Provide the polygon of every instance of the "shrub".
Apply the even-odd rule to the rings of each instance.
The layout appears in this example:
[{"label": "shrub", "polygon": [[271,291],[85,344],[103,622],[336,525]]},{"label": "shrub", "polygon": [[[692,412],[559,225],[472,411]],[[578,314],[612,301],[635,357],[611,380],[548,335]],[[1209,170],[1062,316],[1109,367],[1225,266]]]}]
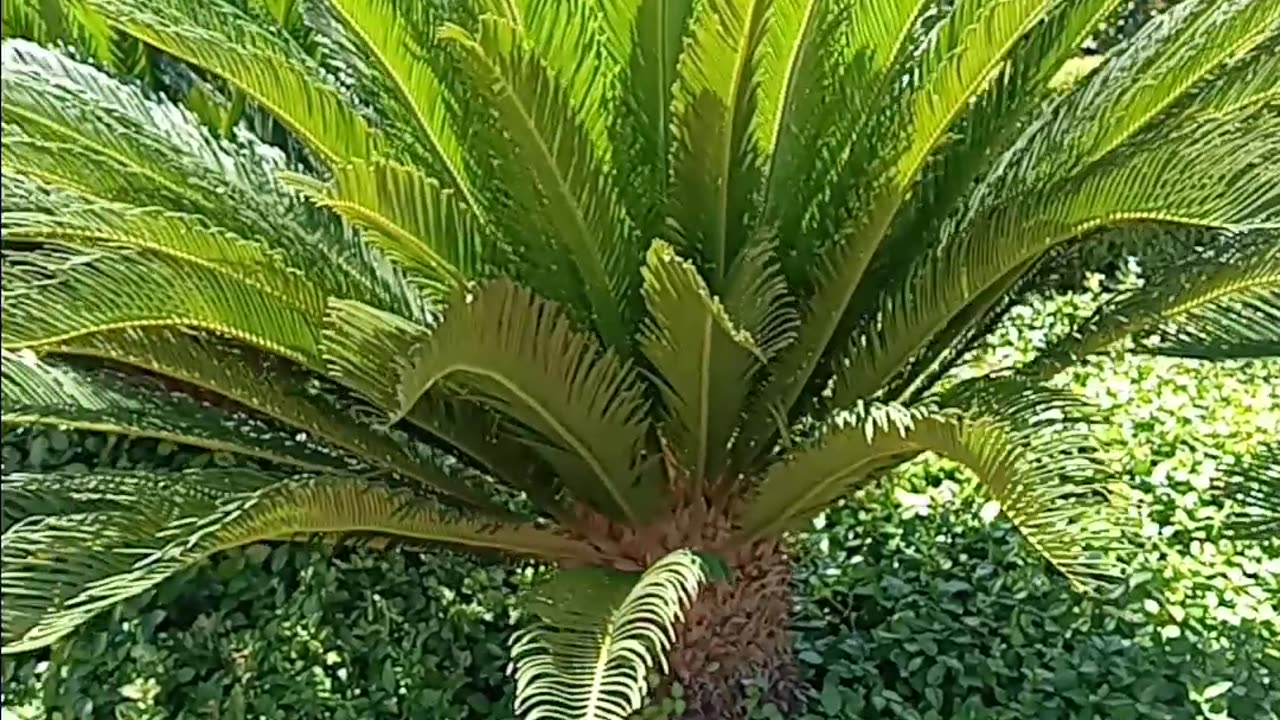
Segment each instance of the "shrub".
[{"label": "shrub", "polygon": [[[1144,549],[1124,594],[1085,600],[1044,571],[1007,523],[992,517],[984,498],[969,491],[958,466],[930,459],[905,468],[897,485],[877,488],[822,515],[811,531],[797,536],[797,652],[809,691],[806,720],[848,718],[1114,719],[1269,718],[1280,704],[1280,554],[1274,546],[1238,546],[1217,536],[1224,509],[1217,501],[1216,452],[1246,450],[1280,431],[1280,364],[1255,362],[1225,366],[1138,357],[1101,359],[1061,379],[1112,411],[1105,435],[1110,466],[1135,494],[1134,519],[1146,525]],[[47,656],[4,658],[5,706],[35,717],[91,718],[199,718],[213,704],[224,718],[490,718],[511,717],[505,640],[519,616],[514,600],[531,571],[451,553],[372,552],[362,548],[311,546],[251,547],[223,554],[94,623]],[[18,431],[5,434],[4,468],[216,464],[220,459],[159,444],[65,433]],[[973,364],[989,368],[1015,363],[1093,307],[1099,296],[1083,293],[1020,307]]]}]

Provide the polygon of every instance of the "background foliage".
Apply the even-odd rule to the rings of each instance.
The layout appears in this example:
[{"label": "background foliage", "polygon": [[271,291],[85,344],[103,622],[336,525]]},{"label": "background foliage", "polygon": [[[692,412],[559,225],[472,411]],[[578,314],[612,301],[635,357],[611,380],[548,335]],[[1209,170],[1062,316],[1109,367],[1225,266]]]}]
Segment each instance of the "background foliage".
[{"label": "background foliage", "polygon": [[[920,461],[902,470],[896,484],[879,487],[824,514],[811,532],[796,537],[799,655],[811,696],[806,720],[843,718],[976,719],[1275,718],[1280,704],[1280,546],[1238,546],[1218,537],[1223,512],[1216,469],[1224,454],[1245,453],[1263,439],[1280,437],[1280,364],[1259,362],[1212,365],[1156,358],[1103,356],[1059,379],[1113,412],[1105,436],[1111,468],[1132,490],[1133,519],[1142,526],[1143,545],[1128,592],[1111,598],[1083,599],[1047,570],[1007,523],[983,512],[983,499],[966,491],[958,467],[937,461]],[[313,546],[252,547],[215,558],[98,620],[47,654],[3,658],[6,718],[299,718],[511,718],[505,642],[519,618],[513,600],[535,571],[448,553],[425,555]],[[159,443],[22,431],[4,436],[4,469],[86,466],[194,466],[223,460]],[[971,365],[975,369],[1014,364],[1101,298],[1101,278],[1093,275],[1083,291],[1021,306]],[[770,708],[758,708],[757,718],[778,717]]]}]

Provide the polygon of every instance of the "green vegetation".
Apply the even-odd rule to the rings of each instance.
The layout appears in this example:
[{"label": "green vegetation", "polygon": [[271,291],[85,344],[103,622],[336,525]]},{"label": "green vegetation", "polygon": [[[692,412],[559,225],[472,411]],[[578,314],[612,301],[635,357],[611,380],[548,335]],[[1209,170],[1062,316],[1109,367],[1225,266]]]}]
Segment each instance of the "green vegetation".
[{"label": "green vegetation", "polygon": [[[1254,362],[1226,366],[1187,361],[1102,357],[1065,380],[1113,412],[1105,446],[1109,466],[1135,490],[1134,511],[1150,525],[1128,589],[1121,595],[1089,600],[1047,574],[1007,521],[984,519],[985,497],[973,492],[955,464],[919,461],[887,485],[827,512],[813,530],[797,536],[797,649],[811,718],[965,718],[1001,720],[1084,718],[1273,718],[1280,699],[1280,546],[1240,545],[1218,537],[1229,510],[1216,491],[1230,487],[1205,451],[1243,451],[1280,433],[1280,364]],[[223,717],[281,718],[499,720],[512,717],[506,642],[524,614],[514,598],[536,578],[536,571],[458,554],[280,545],[229,551],[100,618],[46,654],[4,658],[5,706],[24,718],[46,718],[45,700],[65,718],[119,717],[152,720],[206,717],[215,705]],[[67,463],[184,466],[221,460],[144,440],[106,444],[102,438],[16,431],[5,438],[4,468],[65,467]],[[982,360],[1014,363],[1096,298],[1077,296],[1017,309]]]},{"label": "green vegetation", "polygon": [[[105,73],[29,41],[4,42],[4,424],[12,428],[53,427],[152,438],[155,454],[217,460],[51,470],[30,457],[80,451],[67,435],[31,436],[24,467],[4,474],[3,651],[36,652],[233,547],[273,563],[269,542],[322,539],[370,549],[447,547],[522,557],[538,566],[511,649],[515,713],[542,720],[622,720],[643,706],[655,682],[670,715],[717,720],[796,712],[806,697],[792,630],[794,569],[815,561],[783,538],[863,501],[870,516],[888,500],[920,504],[934,492],[964,497],[971,522],[1001,515],[1065,586],[1094,599],[1152,583],[1133,572],[1162,516],[1110,471],[1108,407],[1071,373],[1111,348],[1209,361],[1280,356],[1280,113],[1275,112],[1280,0],[1198,0],[1177,5],[1090,67],[1071,65],[1083,43],[1122,8],[1120,0],[633,0],[410,5],[382,0],[88,0],[6,9],[5,33],[76,42]],[[1009,363],[973,360],[1010,309],[1056,283],[1062,257],[1105,243],[1118,227],[1153,238],[1178,237],[1184,252],[1158,256],[1146,276]],[[1260,512],[1231,518],[1232,543],[1266,533],[1276,448],[1251,441],[1222,469],[1234,478],[1226,508],[1245,500]],[[1010,697],[946,698],[926,648],[897,672],[937,715],[1012,704]],[[828,710],[889,707],[899,690],[847,687],[822,677],[819,703]],[[169,63],[189,74],[187,87],[120,81],[122,45],[139,50],[147,78]],[[946,490],[912,484],[912,463],[929,453],[960,464]],[[904,557],[870,525],[854,548],[884,574]],[[917,632],[890,601],[904,652]],[[813,604],[840,593],[838,584],[805,591]],[[1075,690],[1060,667],[1053,682],[1063,698]],[[1231,689],[1220,684],[1194,692],[1215,701]]]}]

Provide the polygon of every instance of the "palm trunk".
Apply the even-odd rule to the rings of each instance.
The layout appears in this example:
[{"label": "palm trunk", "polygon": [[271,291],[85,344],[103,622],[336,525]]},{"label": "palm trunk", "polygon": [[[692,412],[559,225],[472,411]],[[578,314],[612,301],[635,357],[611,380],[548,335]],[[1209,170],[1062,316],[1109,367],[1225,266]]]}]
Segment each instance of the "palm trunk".
[{"label": "palm trunk", "polygon": [[734,581],[706,587],[689,609],[683,626],[679,629],[670,659],[674,678],[682,686],[686,708],[683,720],[735,720],[745,717],[749,687],[760,688],[763,701],[774,703],[786,715],[793,704],[797,680],[789,627],[791,612],[790,564],[778,541],[764,541],[742,549],[733,559]]}]

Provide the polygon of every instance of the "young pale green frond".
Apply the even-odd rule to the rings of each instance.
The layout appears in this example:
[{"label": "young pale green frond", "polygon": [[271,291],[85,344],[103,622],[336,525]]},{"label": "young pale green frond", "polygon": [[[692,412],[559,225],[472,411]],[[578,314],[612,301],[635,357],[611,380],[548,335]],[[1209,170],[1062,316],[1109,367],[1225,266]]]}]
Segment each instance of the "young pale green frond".
[{"label": "young pale green frond", "polygon": [[760,48],[768,25],[771,0],[710,0],[695,4],[687,44],[679,59],[673,98],[674,126],[670,161],[672,177],[670,221],[672,238],[685,254],[698,259],[713,291],[723,292],[726,274],[740,251],[747,243],[754,198],[761,177],[760,154],[757,142]]},{"label": "young pale green frond", "polygon": [[445,26],[441,35],[457,49],[462,70],[469,78],[475,91],[484,95],[492,107],[499,128],[480,128],[497,161],[487,194],[503,212],[494,218],[518,255],[549,246],[559,251],[549,255],[551,267],[536,271],[547,273],[538,290],[555,294],[566,285],[565,270],[575,270],[595,328],[612,347],[626,348],[632,332],[626,320],[639,252],[604,159],[600,157],[563,87],[530,48],[518,28],[494,17],[484,18],[475,36],[456,26]]},{"label": "young pale green frond", "polygon": [[6,252],[3,282],[5,297],[2,345],[7,348],[39,348],[96,332],[131,327],[182,327],[197,328],[250,344],[314,368],[319,368],[320,316],[291,297],[286,297],[239,278],[166,257],[119,249],[64,250],[48,247],[34,252]]},{"label": "young pale green frond", "polygon": [[664,669],[676,626],[709,577],[702,558],[687,550],[678,550],[660,559],[639,576],[600,569],[563,570],[537,591],[533,609],[544,621],[518,633],[512,648],[512,669],[516,683],[515,711],[528,720],[625,720],[643,706],[649,687],[649,674]]},{"label": "young pale green frond", "polygon": [[221,77],[267,110],[328,163],[371,157],[378,140],[368,124],[327,81],[304,52],[278,34],[253,22],[248,16],[222,0],[146,0],[89,0],[114,26],[178,58],[197,65]]},{"label": "young pale green frond", "polygon": [[426,148],[447,187],[457,192],[461,204],[473,214],[481,213],[455,119],[450,112],[453,89],[430,60],[429,53],[435,49],[435,20],[429,3],[408,4],[391,0],[324,0],[336,13],[349,34],[359,42],[365,54],[381,75],[384,84],[393,90],[413,128],[412,138]]},{"label": "young pale green frond", "polygon": [[480,229],[474,217],[452,192],[414,168],[388,162],[351,163],[334,167],[332,186],[324,186],[324,190],[300,184],[296,188],[311,197],[318,205],[330,209],[366,232],[368,240],[436,295],[446,295],[475,276],[480,267],[483,249]]},{"label": "young pale green frond", "polygon": [[435,463],[409,444],[357,417],[334,397],[332,388],[318,384],[300,370],[275,357],[174,330],[151,328],[106,332],[78,338],[50,348],[56,353],[98,358],[126,364],[209,391],[353,454],[364,462],[395,472],[428,488],[483,508],[489,504],[465,483],[436,468]]},{"label": "young pale green frond", "polygon": [[109,472],[72,475],[26,475],[6,478],[6,494],[12,486],[26,496],[54,494],[74,500],[85,495],[104,494],[110,508],[78,513],[73,502],[55,515],[29,517],[8,528],[0,542],[0,563],[6,579],[2,590],[3,650],[6,654],[39,648],[57,640],[98,612],[140,592],[218,551],[255,542],[291,539],[300,536],[375,536],[412,544],[442,543],[555,559],[582,556],[577,544],[532,525],[498,523],[464,515],[417,496],[354,476],[278,476],[246,470],[199,470],[172,474]]},{"label": "young pale green frond", "polygon": [[678,257],[668,244],[658,241],[650,249],[644,271],[643,293],[650,314],[640,346],[659,376],[667,417],[662,434],[687,476],[695,493],[709,480],[713,483],[725,469],[730,444],[753,380],[766,358],[749,333],[740,326],[708,288],[693,264]]},{"label": "young pale green frond", "polygon": [[[1209,249],[1188,260],[1163,269],[1141,287],[1118,296],[1099,307],[1087,321],[1049,348],[1029,369],[1041,377],[1051,376],[1087,355],[1102,350],[1124,338],[1138,335],[1140,346],[1172,354],[1215,358],[1280,356],[1280,232],[1258,231],[1247,236],[1219,236]],[[1142,336],[1158,335],[1154,341]]]},{"label": "young pale green frond", "polygon": [[159,385],[107,370],[85,370],[36,358],[33,354],[4,351],[2,369],[5,386],[2,421],[6,425],[50,425],[157,438],[219,451],[231,452],[313,470],[341,470],[351,465],[349,456],[318,443],[298,441],[290,429],[239,412],[204,406],[200,401]]},{"label": "young pale green frond", "polygon": [[576,496],[605,513],[634,523],[645,520],[658,510],[664,491],[659,478],[649,471],[645,456],[648,427],[644,390],[636,370],[577,329],[558,307],[505,280],[499,280],[457,297],[446,310],[440,324],[403,359],[403,370],[390,380],[398,401],[397,418],[409,413],[424,393],[438,387],[483,401],[537,433],[535,448],[559,473],[560,481]]},{"label": "young pale green frond", "polygon": [[743,538],[764,536],[791,527],[886,468],[929,450],[966,465],[1023,536],[1078,589],[1094,590],[1115,580],[1121,572],[1112,553],[1119,549],[1120,519],[1097,476],[1100,468],[1092,456],[1086,409],[1070,394],[1020,382],[981,379],[964,384],[937,399],[939,406],[910,410],[895,406],[860,406],[852,418],[826,434],[815,447],[801,451],[770,470],[742,517]]},{"label": "young pale green frond", "polygon": [[1225,470],[1227,485],[1225,495],[1239,508],[1230,521],[1229,531],[1233,537],[1261,540],[1274,539],[1280,528],[1280,442],[1259,448],[1252,454],[1227,466]]}]

